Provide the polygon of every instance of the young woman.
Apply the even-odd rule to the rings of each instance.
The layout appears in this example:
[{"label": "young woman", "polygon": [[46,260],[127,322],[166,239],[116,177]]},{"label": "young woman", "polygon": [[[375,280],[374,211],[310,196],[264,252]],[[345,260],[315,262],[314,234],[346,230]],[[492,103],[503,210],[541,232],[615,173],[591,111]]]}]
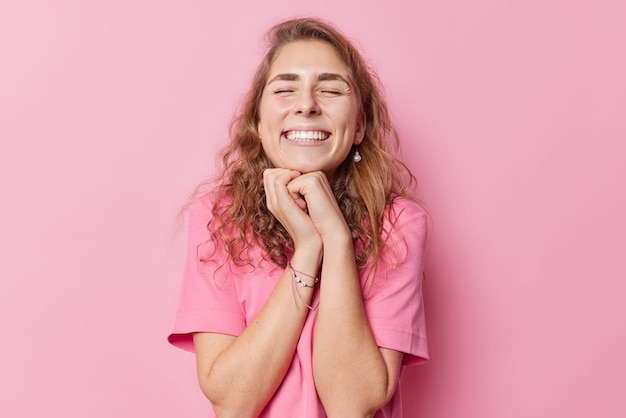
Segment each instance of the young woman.
[{"label": "young woman", "polygon": [[426,239],[426,216],[409,192],[414,178],[395,156],[398,138],[375,78],[354,46],[332,26],[316,19],[295,19],[278,24],[268,32],[270,47],[258,69],[241,110],[231,127],[231,142],[222,153],[224,173],[214,183],[211,191],[197,198],[191,209],[188,256],[179,308],[169,342],[196,353],[199,384],[212,405],[213,417],[400,417],[402,413],[398,387],[402,367],[426,360],[427,350],[421,290],[423,256]]}]

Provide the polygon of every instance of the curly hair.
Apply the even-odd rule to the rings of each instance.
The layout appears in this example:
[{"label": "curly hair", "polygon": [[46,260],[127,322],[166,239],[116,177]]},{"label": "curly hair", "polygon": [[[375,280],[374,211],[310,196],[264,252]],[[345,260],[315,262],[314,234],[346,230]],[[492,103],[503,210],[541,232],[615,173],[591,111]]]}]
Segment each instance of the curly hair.
[{"label": "curly hair", "polygon": [[263,151],[258,131],[258,118],[259,104],[268,79],[271,66],[283,47],[292,42],[313,40],[328,43],[345,65],[361,111],[365,114],[366,123],[364,139],[358,147],[362,160],[355,165],[349,155],[338,168],[331,187],[356,243],[356,263],[361,268],[371,260],[376,264],[384,244],[383,221],[386,207],[397,197],[411,197],[410,189],[416,180],[409,170],[396,156],[399,144],[398,135],[392,123],[378,78],[355,47],[341,32],[322,20],[309,18],[286,20],[267,31],[268,49],[253,78],[252,84],[230,126],[230,143],[220,151],[222,173],[213,181],[214,199],[212,211],[213,217],[208,226],[214,243],[220,242],[236,265],[251,264],[248,249],[255,245],[265,250],[268,258],[278,266],[285,266],[293,251],[293,242],[286,230],[267,208],[263,183],[263,170],[274,167]]}]

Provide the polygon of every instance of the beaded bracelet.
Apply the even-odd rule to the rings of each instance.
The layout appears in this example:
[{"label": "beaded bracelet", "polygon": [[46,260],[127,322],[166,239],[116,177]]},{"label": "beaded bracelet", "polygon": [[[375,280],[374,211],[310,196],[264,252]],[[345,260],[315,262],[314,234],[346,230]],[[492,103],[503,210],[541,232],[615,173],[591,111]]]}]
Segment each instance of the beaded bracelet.
[{"label": "beaded bracelet", "polygon": [[[305,287],[312,288],[319,283],[319,278],[314,277],[300,271],[294,269],[290,262],[288,262],[287,266],[291,274],[293,279],[292,284],[292,290],[295,304],[297,308],[297,299],[300,299],[300,302],[306,306],[310,310],[316,310],[319,305],[319,301],[314,307],[310,305],[305,302],[299,292],[297,292],[295,288],[297,282],[301,287]],[[309,277],[310,278],[315,280],[312,286],[303,281],[297,274]]]},{"label": "beaded bracelet", "polygon": [[[295,282],[299,284],[303,287],[313,288],[314,287],[319,283],[319,278],[311,276],[298,270],[294,269],[290,262],[288,262],[288,267],[292,273]],[[314,284],[310,285],[302,280],[297,274],[301,275],[306,276],[314,280]]]}]

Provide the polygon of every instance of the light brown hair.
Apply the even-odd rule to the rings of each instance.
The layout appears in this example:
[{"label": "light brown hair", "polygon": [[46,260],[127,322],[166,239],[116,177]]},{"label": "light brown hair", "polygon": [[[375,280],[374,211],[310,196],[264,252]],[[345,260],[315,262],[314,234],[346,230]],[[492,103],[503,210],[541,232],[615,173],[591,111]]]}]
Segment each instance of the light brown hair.
[{"label": "light brown hair", "polygon": [[351,152],[338,168],[332,186],[335,196],[355,241],[358,241],[356,256],[357,265],[362,268],[370,259],[376,265],[384,243],[382,228],[385,210],[395,197],[410,197],[409,188],[414,185],[414,177],[403,163],[397,159],[398,135],[391,121],[378,79],[351,42],[340,32],[329,24],[318,19],[300,18],[282,22],[271,28],[266,34],[269,47],[254,76],[251,86],[230,126],[231,141],[220,153],[223,172],[215,179],[213,217],[208,226],[214,241],[224,245],[232,261],[240,265],[252,262],[246,251],[254,244],[263,248],[274,263],[284,267],[293,251],[293,243],[288,233],[267,208],[263,186],[263,170],[273,166],[264,153],[257,129],[259,104],[268,79],[271,65],[284,45],[294,42],[315,40],[328,43],[347,67],[350,80],[355,92],[360,108],[365,114],[366,126],[364,138],[358,149],[362,159],[358,164],[353,162]]}]

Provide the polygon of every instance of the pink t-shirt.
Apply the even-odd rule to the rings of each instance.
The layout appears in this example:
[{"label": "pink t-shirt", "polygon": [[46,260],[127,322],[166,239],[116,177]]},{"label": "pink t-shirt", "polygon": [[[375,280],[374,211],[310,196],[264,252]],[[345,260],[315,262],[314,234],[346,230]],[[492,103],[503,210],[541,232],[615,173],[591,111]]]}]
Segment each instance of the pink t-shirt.
[{"label": "pink t-shirt", "polygon": [[[172,331],[168,338],[170,343],[185,350],[194,351],[192,332],[212,332],[238,336],[262,309],[284,269],[264,259],[261,249],[255,248],[249,253],[258,263],[257,267],[248,266],[240,267],[230,263],[224,264],[224,251],[218,251],[210,261],[199,261],[199,257],[208,253],[206,243],[210,242],[207,224],[211,217],[211,195],[206,195],[194,203],[190,213],[188,254],[183,280],[180,303]],[[422,276],[427,227],[426,217],[420,206],[409,200],[400,198],[395,200],[385,219],[385,230],[391,232],[375,277],[371,277],[373,268],[369,265],[360,272],[365,307],[370,326],[378,346],[405,353],[402,367],[423,362],[428,358],[427,342],[422,297]],[[273,418],[292,417],[304,418],[327,417],[317,395],[312,372],[312,340],[317,311],[311,311],[307,318],[290,367],[282,383],[260,416]],[[399,387],[392,400],[376,414],[376,418],[389,417],[398,418],[402,416]]]}]

